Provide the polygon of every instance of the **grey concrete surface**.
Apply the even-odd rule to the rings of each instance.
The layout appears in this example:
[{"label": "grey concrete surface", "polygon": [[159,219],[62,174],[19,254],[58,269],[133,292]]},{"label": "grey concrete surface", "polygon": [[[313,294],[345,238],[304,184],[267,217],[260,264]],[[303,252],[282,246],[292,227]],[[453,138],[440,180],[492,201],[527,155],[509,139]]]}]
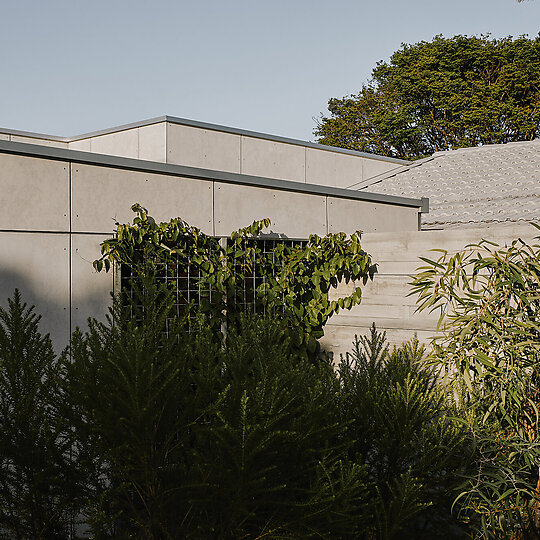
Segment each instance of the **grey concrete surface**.
[{"label": "grey concrete surface", "polygon": [[241,159],[241,173],[258,176],[263,176],[299,182],[306,182],[305,163],[306,148],[300,146],[242,136]]},{"label": "grey concrete surface", "polygon": [[228,235],[236,229],[249,225],[255,220],[270,218],[272,222],[271,232],[293,238],[306,238],[311,234],[325,235],[327,231],[326,216],[326,201],[324,196],[287,192],[261,188],[215,183],[214,206],[215,234],[219,236]]},{"label": "grey concrete surface", "polygon": [[112,268],[108,273],[104,270],[96,272],[91,263],[100,256],[100,244],[110,235],[99,235],[73,234],[71,240],[71,332],[78,326],[84,331],[87,327],[87,321],[89,316],[103,322],[111,304],[111,292],[113,291],[114,273]]},{"label": "grey concrete surface", "polygon": [[353,183],[362,177],[362,168],[363,158],[346,154],[340,155],[337,160],[335,152],[326,151],[310,148],[306,148],[306,182],[322,185],[328,185],[336,187],[345,187]]},{"label": "grey concrete surface", "polygon": [[0,232],[0,251],[2,255],[0,259],[0,305],[6,309],[8,305],[7,299],[13,295],[15,288],[20,290],[23,301],[31,305],[35,305],[35,313],[41,315],[40,329],[41,333],[49,333],[56,351],[60,352],[68,342],[70,334],[70,276],[69,253],[69,234],[10,232]]},{"label": "grey concrete surface", "polygon": [[0,154],[0,205],[2,209],[0,213],[0,230],[69,231],[69,180],[68,165],[63,162],[4,154]]},{"label": "grey concrete surface", "polygon": [[39,144],[44,146],[48,146],[62,148],[68,148],[68,143],[66,142],[54,140],[48,140],[40,138],[27,137],[25,136],[11,135],[9,140],[16,142],[20,142],[30,144]]},{"label": "grey concrete surface", "polygon": [[[419,257],[438,258],[438,254],[432,249],[445,249],[451,254],[463,249],[469,244],[478,242],[484,238],[503,245],[510,244],[512,240],[519,238],[533,244],[539,231],[528,224],[499,225],[486,227],[433,231],[413,231],[378,233],[367,233],[362,235],[362,248],[371,254],[373,261],[378,264],[378,271],[373,280],[362,286],[362,303],[350,310],[344,310],[331,318],[325,328],[325,336],[322,343],[337,354],[348,351],[355,334],[367,334],[374,321],[379,330],[386,331],[389,342],[398,345],[417,334],[419,339],[427,343],[431,337],[435,336],[439,313],[416,312],[416,297],[409,296],[411,276],[424,264]],[[341,284],[330,296],[334,298],[347,295],[355,284]]]},{"label": "grey concrete surface", "polygon": [[171,117],[164,116],[146,121],[139,122],[74,137],[61,137],[0,129],[0,135],[12,140],[109,155],[196,167],[334,187],[344,187],[364,181],[371,176],[403,167],[407,162],[400,160],[271,135]]},{"label": "grey concrete surface", "polygon": [[[91,263],[99,254],[99,243],[114,232],[116,220],[122,223],[130,221],[135,217],[130,208],[135,201],[141,203],[158,222],[178,216],[209,234],[223,236],[258,219],[269,217],[272,221],[271,232],[281,236],[304,239],[313,233],[324,235],[330,230],[352,232],[360,228],[377,231],[394,227],[398,231],[415,228],[419,201],[401,199],[394,204],[371,199],[370,194],[362,194],[365,200],[350,199],[358,193],[302,183],[196,169],[181,169],[174,165],[140,161],[141,156],[157,161],[167,148],[161,141],[166,126],[157,124],[133,127],[128,138],[122,139],[120,132],[99,134],[69,144],[82,150],[114,150],[125,155],[135,155],[140,159],[128,159],[3,141],[0,153],[0,195],[3,211],[0,216],[0,292],[7,298],[17,286],[44,316],[44,330],[50,331],[58,351],[67,344],[71,331],[77,326],[84,328],[89,315],[102,320],[108,307],[115,277],[113,273],[95,273]],[[411,305],[400,305],[396,294],[387,291],[377,300],[376,295],[366,296],[365,313],[356,308],[351,313],[339,315],[328,327],[337,336],[346,336],[346,329],[355,331],[369,326],[373,318],[400,331],[405,329],[400,321],[410,316]],[[379,233],[373,246],[394,254],[419,242],[412,232]],[[403,255],[381,259],[379,282],[384,277],[401,276],[417,265],[413,256]],[[211,131],[212,140],[227,140],[240,148],[240,135]],[[199,159],[207,159],[204,149],[231,158],[220,144],[204,146],[201,142]],[[275,153],[288,152],[293,145],[278,141],[263,141],[264,145],[254,145],[258,152],[266,144],[275,145]],[[278,164],[274,174],[285,174],[277,157],[274,163],[271,153],[266,168]],[[296,145],[294,155],[299,155],[307,149]],[[385,309],[386,302],[393,302],[391,308]],[[351,155],[339,154],[348,160]]]},{"label": "grey concrete surface", "polygon": [[138,159],[151,161],[166,162],[167,158],[167,124],[164,122],[161,123],[144,126],[138,128]]},{"label": "grey concrete surface", "polygon": [[328,197],[328,225],[330,233],[344,232],[351,233],[358,229],[367,232],[406,231],[418,231],[418,209],[408,207],[392,206],[379,203],[370,203],[362,201],[348,200]]},{"label": "grey concrete surface", "polygon": [[138,159],[139,149],[139,145],[138,128],[125,131],[98,136],[90,139],[91,149],[92,152],[102,154],[107,154],[130,158]]},{"label": "grey concrete surface", "polygon": [[167,221],[173,217],[180,217],[189,223],[198,227],[208,234],[213,234],[212,217],[212,182],[193,179],[186,179],[155,174],[78,164],[72,166],[72,227],[75,232],[113,233],[116,221],[123,223],[131,221],[134,215],[130,208],[135,203],[141,203],[157,221]]},{"label": "grey concrete surface", "polygon": [[224,133],[168,123],[167,128],[167,162],[169,163],[229,172],[240,173],[240,153],[241,135]]}]

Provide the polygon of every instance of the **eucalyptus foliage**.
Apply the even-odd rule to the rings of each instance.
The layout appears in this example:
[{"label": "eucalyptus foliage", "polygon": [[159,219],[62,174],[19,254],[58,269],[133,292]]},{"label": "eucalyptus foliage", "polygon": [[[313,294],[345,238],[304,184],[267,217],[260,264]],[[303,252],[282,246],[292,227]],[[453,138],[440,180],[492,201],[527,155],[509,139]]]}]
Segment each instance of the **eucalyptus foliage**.
[{"label": "eucalyptus foliage", "polygon": [[386,61],[379,62],[373,70],[371,81],[363,86],[356,95],[330,99],[328,104],[329,114],[321,117],[315,133],[320,143],[407,159],[414,159],[431,155],[434,151],[538,138],[540,131],[540,117],[538,111],[540,96],[540,36],[530,39],[526,37],[491,39],[487,36],[457,36],[449,38],[437,36],[431,41],[403,45]]},{"label": "eucalyptus foliage", "polygon": [[423,258],[425,264],[413,281],[413,293],[418,294],[418,309],[440,310],[439,328],[443,333],[436,343],[434,364],[441,368],[453,392],[452,396],[468,411],[465,421],[470,430],[472,443],[476,448],[477,469],[458,499],[464,510],[464,517],[479,521],[479,528],[485,536],[511,535],[521,530],[531,534],[539,532],[539,493],[537,489],[540,461],[539,429],[540,293],[540,246],[517,240],[504,247],[485,240],[453,255],[441,250],[438,259]]},{"label": "eucalyptus foliage", "polygon": [[323,334],[323,327],[331,315],[343,309],[349,309],[361,302],[361,287],[356,287],[348,297],[330,301],[329,290],[343,280],[347,282],[372,279],[376,269],[369,254],[362,250],[358,231],[348,237],[344,233],[330,234],[325,237],[311,235],[306,246],[280,244],[269,254],[264,254],[254,239],[265,238],[262,231],[270,225],[270,219],[263,219],[232,233],[225,245],[178,218],[158,224],[138,203],[131,207],[136,214],[132,224],[117,224],[116,236],[103,242],[101,247],[102,257],[93,263],[97,270],[109,270],[112,263],[129,264],[134,275],[146,272],[149,264],[156,268],[161,263],[173,263],[182,268],[192,267],[195,272],[200,271],[200,289],[208,292],[200,307],[210,318],[229,323],[236,321],[243,308],[234,302],[238,290],[242,290],[247,276],[251,276],[255,267],[261,278],[254,292],[254,301],[267,313],[287,320],[291,328],[298,329],[297,345],[312,354],[316,349],[317,341]]}]

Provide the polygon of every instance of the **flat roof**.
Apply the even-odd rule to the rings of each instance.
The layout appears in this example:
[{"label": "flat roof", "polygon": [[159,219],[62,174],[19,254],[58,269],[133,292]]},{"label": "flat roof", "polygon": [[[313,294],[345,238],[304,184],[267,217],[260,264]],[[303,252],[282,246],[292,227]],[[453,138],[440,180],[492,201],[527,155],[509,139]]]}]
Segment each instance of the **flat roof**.
[{"label": "flat roof", "polygon": [[0,128],[0,133],[4,133],[13,135],[68,143],[102,135],[109,134],[163,122],[216,131],[246,136],[311,148],[328,151],[392,163],[399,165],[410,165],[411,162],[405,160],[394,158],[331,146],[253,131],[181,118],[172,116],[165,115],[162,116],[78,135],[69,137],[64,137],[4,128]]},{"label": "flat roof", "polygon": [[220,171],[128,158],[32,144],[0,140],[0,153],[10,154],[79,163],[175,176],[217,181],[221,182],[288,191],[321,195],[356,200],[419,208],[424,213],[429,211],[429,200],[425,198],[411,198],[392,195],[380,194],[312,184]]}]

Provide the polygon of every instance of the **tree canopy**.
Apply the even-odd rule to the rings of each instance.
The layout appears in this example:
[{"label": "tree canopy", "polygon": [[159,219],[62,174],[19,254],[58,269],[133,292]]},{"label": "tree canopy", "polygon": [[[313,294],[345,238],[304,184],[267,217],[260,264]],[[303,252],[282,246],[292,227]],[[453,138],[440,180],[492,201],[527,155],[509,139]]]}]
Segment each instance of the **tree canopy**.
[{"label": "tree canopy", "polygon": [[319,143],[406,159],[416,159],[430,155],[436,151],[515,141],[532,140],[540,135],[540,35],[533,39],[527,37],[492,39],[488,36],[472,37],[458,35],[448,39],[438,35],[430,42],[423,41],[412,45],[405,44],[393,54],[388,62],[380,61],[373,70],[371,79],[357,94],[328,100],[329,115],[320,118],[314,131]]}]

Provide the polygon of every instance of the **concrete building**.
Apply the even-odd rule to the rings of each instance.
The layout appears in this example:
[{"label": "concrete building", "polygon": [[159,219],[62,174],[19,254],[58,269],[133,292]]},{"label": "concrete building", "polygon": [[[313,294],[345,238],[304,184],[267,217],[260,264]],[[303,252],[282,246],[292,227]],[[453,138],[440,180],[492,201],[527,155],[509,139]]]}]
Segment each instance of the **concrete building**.
[{"label": "concrete building", "polygon": [[[421,213],[427,211],[427,200],[419,196],[405,197],[347,188],[408,169],[409,162],[247,131],[169,117],[161,117],[146,121],[74,137],[59,137],[0,129],[0,302],[4,305],[16,286],[43,317],[42,329],[50,332],[57,349],[62,349],[76,326],[84,327],[88,316],[104,317],[114,282],[114,274],[94,273],[91,262],[99,256],[99,244],[113,233],[115,221],[124,222],[132,219],[131,205],[139,201],[159,221],[178,216],[216,237],[229,235],[231,231],[265,217],[272,219],[272,232],[292,239],[305,239],[312,233],[352,232],[359,230],[376,235],[418,234]],[[368,314],[357,314],[345,325],[342,319],[332,320],[328,326],[329,346],[348,344]]]}]

